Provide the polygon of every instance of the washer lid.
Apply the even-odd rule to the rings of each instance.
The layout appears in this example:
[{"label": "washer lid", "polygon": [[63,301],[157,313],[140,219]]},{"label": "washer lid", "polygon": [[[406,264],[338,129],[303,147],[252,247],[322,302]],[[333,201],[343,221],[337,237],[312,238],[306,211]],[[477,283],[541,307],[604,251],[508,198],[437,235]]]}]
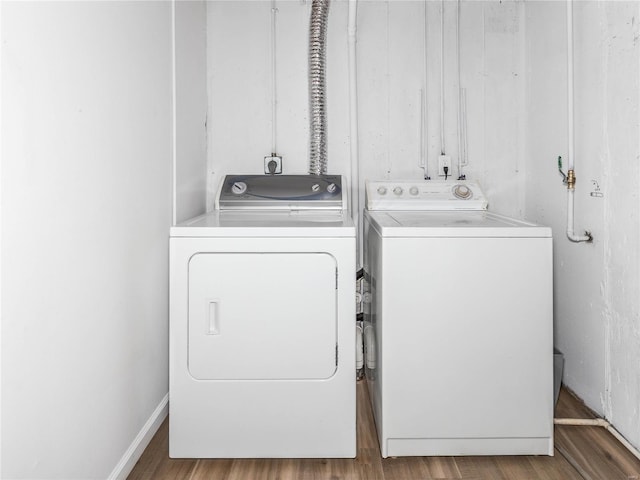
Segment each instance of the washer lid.
[{"label": "washer lid", "polygon": [[170,237],[355,237],[355,228],[351,218],[346,211],[247,211],[214,211],[191,219],[172,227],[170,231]]},{"label": "washer lid", "polygon": [[365,215],[371,222],[374,228],[384,237],[507,237],[552,237],[551,228],[485,211],[467,211],[451,212],[435,211],[423,212],[407,211],[373,212],[365,211]]}]

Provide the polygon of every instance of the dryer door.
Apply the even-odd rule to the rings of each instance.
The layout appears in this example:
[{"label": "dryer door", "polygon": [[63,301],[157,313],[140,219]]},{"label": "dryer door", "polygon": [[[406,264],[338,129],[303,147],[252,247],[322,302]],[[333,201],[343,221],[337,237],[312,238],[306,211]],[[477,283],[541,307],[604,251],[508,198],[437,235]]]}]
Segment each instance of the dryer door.
[{"label": "dryer door", "polygon": [[334,257],[325,253],[198,253],[191,258],[189,265],[188,366],[192,377],[203,380],[327,379],[336,371],[337,320],[336,293],[337,266]]}]

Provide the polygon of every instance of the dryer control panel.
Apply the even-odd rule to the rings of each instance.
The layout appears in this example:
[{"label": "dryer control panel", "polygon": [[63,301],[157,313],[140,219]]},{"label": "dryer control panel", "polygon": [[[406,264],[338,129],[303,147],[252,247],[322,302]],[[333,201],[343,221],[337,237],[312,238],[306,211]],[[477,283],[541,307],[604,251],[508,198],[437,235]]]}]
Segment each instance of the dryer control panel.
[{"label": "dryer control panel", "polygon": [[216,200],[216,208],[220,210],[305,210],[309,209],[334,210],[346,210],[346,199],[342,186],[342,177],[338,175],[226,175],[221,183]]},{"label": "dryer control panel", "polygon": [[488,204],[486,198],[477,182],[469,181],[457,181],[453,182],[437,181],[366,181],[366,206],[368,210],[415,210],[426,211],[430,210],[441,211],[464,210],[486,210]]}]

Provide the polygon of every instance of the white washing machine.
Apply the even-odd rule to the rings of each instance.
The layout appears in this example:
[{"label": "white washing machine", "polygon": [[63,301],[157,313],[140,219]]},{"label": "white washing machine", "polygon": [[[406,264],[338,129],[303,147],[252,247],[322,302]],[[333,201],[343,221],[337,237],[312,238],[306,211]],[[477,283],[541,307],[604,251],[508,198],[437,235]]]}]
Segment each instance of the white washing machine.
[{"label": "white washing machine", "polygon": [[365,354],[366,374],[382,456],[517,455],[534,454],[553,455],[552,238],[551,229],[487,212],[487,201],[476,182],[402,182],[384,181],[366,183],[367,207],[364,216],[364,263],[368,303],[365,310]]},{"label": "white washing machine", "polygon": [[174,458],[356,457],[355,376],[355,228],[347,211],[340,176],[226,176],[218,194],[216,210],[171,228],[170,245],[170,421],[169,454]]}]

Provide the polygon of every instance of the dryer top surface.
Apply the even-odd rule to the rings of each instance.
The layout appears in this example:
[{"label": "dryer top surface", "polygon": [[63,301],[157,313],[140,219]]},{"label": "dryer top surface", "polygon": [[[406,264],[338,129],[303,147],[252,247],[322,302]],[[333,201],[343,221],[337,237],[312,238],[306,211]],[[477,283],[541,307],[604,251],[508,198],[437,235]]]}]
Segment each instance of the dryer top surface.
[{"label": "dryer top surface", "polygon": [[221,211],[217,210],[191,219],[172,227],[170,233],[172,237],[355,237],[355,227],[349,214],[344,211]]}]

